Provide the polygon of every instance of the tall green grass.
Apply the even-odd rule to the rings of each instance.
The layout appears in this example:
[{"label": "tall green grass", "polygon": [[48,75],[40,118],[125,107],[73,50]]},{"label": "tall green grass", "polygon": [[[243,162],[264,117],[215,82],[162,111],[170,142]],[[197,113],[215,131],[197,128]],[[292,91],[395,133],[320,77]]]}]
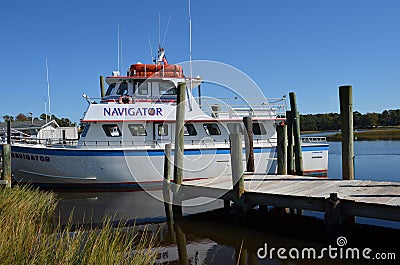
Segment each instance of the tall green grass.
[{"label": "tall green grass", "polygon": [[54,224],[56,201],[53,193],[16,186],[11,189],[0,186],[0,264],[94,264],[150,264],[154,263],[156,253],[150,250],[155,245],[154,238],[148,233],[141,233],[138,237],[134,227],[125,227],[122,223],[116,227],[112,225],[108,217],[100,229],[79,229],[72,231],[71,226],[63,227]]}]

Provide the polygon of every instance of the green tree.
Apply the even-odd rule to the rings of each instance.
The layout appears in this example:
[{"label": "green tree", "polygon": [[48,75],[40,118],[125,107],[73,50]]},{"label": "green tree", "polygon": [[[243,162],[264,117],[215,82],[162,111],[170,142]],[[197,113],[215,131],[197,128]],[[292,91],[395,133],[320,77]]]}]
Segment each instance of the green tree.
[{"label": "green tree", "polygon": [[24,114],[20,113],[16,116],[15,120],[18,121],[27,121],[31,120]]}]

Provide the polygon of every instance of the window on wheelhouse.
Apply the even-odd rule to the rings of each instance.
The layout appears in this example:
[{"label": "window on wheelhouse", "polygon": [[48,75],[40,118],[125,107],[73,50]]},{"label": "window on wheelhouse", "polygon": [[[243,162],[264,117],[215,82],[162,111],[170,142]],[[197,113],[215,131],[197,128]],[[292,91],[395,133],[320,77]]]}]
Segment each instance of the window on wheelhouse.
[{"label": "window on wheelhouse", "polygon": [[208,136],[209,135],[221,135],[221,132],[217,124],[215,123],[204,123],[203,125],[204,129]]},{"label": "window on wheelhouse", "polygon": [[122,81],[124,82],[120,82],[122,83],[120,84],[116,94],[119,95],[123,95],[123,94],[128,92],[128,83],[126,81]]},{"label": "window on wheelhouse", "polygon": [[120,137],[122,134],[117,124],[103,124],[102,127],[105,133],[108,137]]},{"label": "window on wheelhouse", "polygon": [[263,124],[256,122],[254,122],[253,125],[253,134],[256,135],[266,135],[267,133],[264,126],[263,125]]},{"label": "window on wheelhouse", "polygon": [[108,88],[105,95],[107,96],[112,94],[112,92],[116,85],[116,83],[111,83]]},{"label": "window on wheelhouse", "polygon": [[159,94],[162,95],[177,95],[176,88],[173,83],[167,82],[169,83],[161,82],[159,84]]},{"label": "window on wheelhouse", "polygon": [[197,132],[193,124],[188,123],[184,125],[184,136],[196,136],[197,134]]},{"label": "window on wheelhouse", "polygon": [[137,88],[138,94],[139,95],[148,95],[149,91],[149,82],[136,82],[135,85],[136,90]]},{"label": "window on wheelhouse", "polygon": [[168,125],[166,124],[159,124],[158,127],[158,135],[161,136],[168,136]]},{"label": "window on wheelhouse", "polygon": [[132,136],[146,136],[147,134],[147,133],[143,125],[144,124],[128,124],[128,127]]},{"label": "window on wheelhouse", "polygon": [[81,137],[86,137],[88,131],[90,126],[90,123],[87,123],[84,127],[83,131],[81,135]]}]

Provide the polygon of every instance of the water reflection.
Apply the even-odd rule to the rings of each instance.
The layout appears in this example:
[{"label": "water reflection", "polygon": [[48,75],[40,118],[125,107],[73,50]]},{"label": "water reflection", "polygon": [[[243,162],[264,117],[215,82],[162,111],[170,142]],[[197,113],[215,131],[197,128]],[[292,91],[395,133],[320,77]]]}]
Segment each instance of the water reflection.
[{"label": "water reflection", "polygon": [[[320,260],[284,260],[278,258],[275,251],[272,258],[261,259],[257,257],[257,250],[267,243],[270,248],[299,248],[312,247],[319,250],[333,243],[327,242],[324,233],[325,229],[323,220],[310,216],[303,216],[287,214],[277,214],[276,209],[255,209],[246,214],[238,214],[231,210],[223,209],[223,202],[219,200],[200,207],[183,207],[184,217],[179,219],[168,219],[163,202],[156,199],[164,191],[155,189],[154,194],[150,195],[143,191],[117,192],[89,192],[83,193],[67,192],[57,192],[59,214],[62,224],[67,224],[71,211],[75,212],[72,218],[73,222],[81,224],[100,223],[106,215],[113,216],[113,220],[125,220],[136,225],[136,230],[140,233],[146,229],[156,236],[159,247],[154,249],[158,254],[156,264],[308,264],[312,261],[313,264],[335,264],[335,260],[327,258]],[[377,229],[358,226],[353,234],[346,234],[352,246],[357,245],[388,251],[393,250],[393,245],[385,244],[399,237],[399,230]],[[364,260],[358,263],[354,260],[336,260],[337,264],[367,264]]]},{"label": "water reflection", "polygon": [[[61,224],[67,224],[69,219],[75,224],[97,224],[102,222],[105,216],[112,216],[115,221],[123,220],[136,225],[139,231],[147,229],[156,235],[160,247],[154,250],[158,253],[157,264],[321,264],[369,264],[366,260],[323,259],[319,260],[296,260],[279,259],[276,255],[271,259],[261,259],[257,257],[257,250],[267,243],[269,247],[277,249],[281,247],[292,248],[314,247],[320,249],[334,243],[326,241],[324,233],[323,213],[316,214],[305,211],[305,216],[299,216],[290,214],[282,215],[273,214],[270,209],[255,209],[240,217],[232,211],[223,210],[223,200],[208,201],[208,204],[194,203],[199,206],[187,206],[183,208],[184,217],[180,219],[167,218],[166,207],[161,199],[165,195],[161,187],[153,189],[150,193],[139,190],[135,191],[107,192],[71,192],[56,191],[58,201],[59,219]],[[375,142],[355,142],[355,161],[356,179],[363,179],[393,181],[400,181],[398,166],[400,155],[400,141],[379,141]],[[346,235],[350,246],[368,247],[376,251],[391,251],[399,253],[398,245],[389,243],[397,241],[400,235],[399,224],[363,218],[357,218],[357,224],[353,232]],[[331,142],[329,150],[329,163],[328,174],[329,178],[341,178],[341,143]],[[367,226],[362,223],[386,226],[388,227]],[[398,228],[390,230],[390,226]],[[70,212],[74,213],[71,218]]]}]

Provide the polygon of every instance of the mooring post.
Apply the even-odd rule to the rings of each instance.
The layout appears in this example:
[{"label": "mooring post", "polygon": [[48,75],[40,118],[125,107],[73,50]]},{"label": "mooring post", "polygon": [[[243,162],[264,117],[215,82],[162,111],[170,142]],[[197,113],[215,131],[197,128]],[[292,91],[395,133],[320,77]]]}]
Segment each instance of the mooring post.
[{"label": "mooring post", "polygon": [[303,163],[301,146],[300,129],[300,117],[299,113],[297,109],[297,105],[296,96],[295,92],[290,92],[289,95],[290,99],[290,103],[292,115],[292,119],[294,138],[294,142],[295,164],[295,170],[297,175],[302,176],[303,176],[304,173],[303,168]]},{"label": "mooring post", "polygon": [[245,140],[246,160],[246,171],[251,172],[255,172],[254,156],[253,137],[253,126],[252,117],[250,116],[245,116],[247,117],[243,117],[243,121],[246,132],[245,135]]},{"label": "mooring post", "polygon": [[102,99],[105,95],[105,83],[104,76],[100,76],[100,93]]},{"label": "mooring post", "polygon": [[293,129],[292,116],[292,112],[288,110],[287,112],[286,110],[286,115],[287,133],[287,137],[288,141],[287,146],[287,174],[292,175],[294,175],[294,166],[293,147]]},{"label": "mooring post", "polygon": [[177,96],[176,111],[175,139],[174,158],[174,181],[175,187],[174,192],[173,207],[174,217],[178,217],[182,216],[182,199],[180,193],[180,186],[182,183],[183,175],[184,143],[184,134],[185,112],[185,94],[186,84],[181,82],[178,86]]},{"label": "mooring post", "polygon": [[230,135],[230,151],[231,161],[232,175],[233,191],[235,203],[240,207],[244,206],[244,202],[243,198],[244,188],[243,166],[242,149],[242,133],[234,133]]},{"label": "mooring post", "polygon": [[328,240],[331,240],[336,239],[339,234],[341,221],[340,206],[340,200],[337,196],[337,193],[331,193],[329,198],[326,200],[325,205],[325,213],[324,218],[326,229],[326,236]]},{"label": "mooring post", "polygon": [[178,250],[179,264],[184,265],[189,265],[189,261],[187,251],[186,237],[181,228],[179,224],[175,222],[173,226],[174,226],[175,236],[177,246]]},{"label": "mooring post", "polygon": [[2,147],[2,155],[3,165],[2,169],[1,178],[4,180],[6,180],[6,183],[7,187],[11,187],[11,145],[9,144],[3,144]]},{"label": "mooring post", "polygon": [[352,86],[340,86],[339,89],[340,104],[341,120],[342,148],[342,180],[354,180],[354,145],[353,138],[354,140],[353,125],[353,107],[352,90]]},{"label": "mooring post", "polygon": [[278,124],[276,128],[277,132],[278,143],[277,144],[277,157],[278,161],[277,172],[278,175],[286,175],[287,173],[287,140],[286,125],[284,124]]},{"label": "mooring post", "polygon": [[164,154],[165,152],[164,159],[164,169],[163,176],[164,174],[163,191],[163,195],[165,211],[167,220],[171,220],[173,219],[172,206],[171,202],[170,193],[171,167],[171,145],[170,143],[165,145],[165,149]]},{"label": "mooring post", "polygon": [[1,175],[1,179],[6,181],[6,183],[7,187],[11,187],[11,160],[11,121],[8,120],[7,123],[7,131],[6,129],[7,135],[7,143],[2,145],[2,162],[3,162]]},{"label": "mooring post", "polygon": [[171,179],[171,159],[172,155],[171,157],[172,150],[171,143],[169,143],[165,145],[164,156],[164,170],[163,174],[165,182],[169,183]]},{"label": "mooring post", "polygon": [[[342,145],[342,180],[354,180],[354,143],[353,120],[353,105],[352,90],[352,86],[340,86],[339,89],[340,107],[341,123]],[[343,225],[345,228],[350,230],[356,223],[356,216],[345,216],[343,219]]]},{"label": "mooring post", "polygon": [[176,243],[174,227],[173,212],[171,198],[170,194],[171,188],[171,182],[170,184],[171,176],[171,163],[172,165],[171,154],[172,152],[171,143],[165,145],[164,153],[164,170],[163,174],[164,178],[163,187],[163,196],[165,213],[168,230],[168,234],[170,239],[172,243]]},{"label": "mooring post", "polygon": [[7,144],[11,144],[11,122],[9,119],[7,122]]}]

